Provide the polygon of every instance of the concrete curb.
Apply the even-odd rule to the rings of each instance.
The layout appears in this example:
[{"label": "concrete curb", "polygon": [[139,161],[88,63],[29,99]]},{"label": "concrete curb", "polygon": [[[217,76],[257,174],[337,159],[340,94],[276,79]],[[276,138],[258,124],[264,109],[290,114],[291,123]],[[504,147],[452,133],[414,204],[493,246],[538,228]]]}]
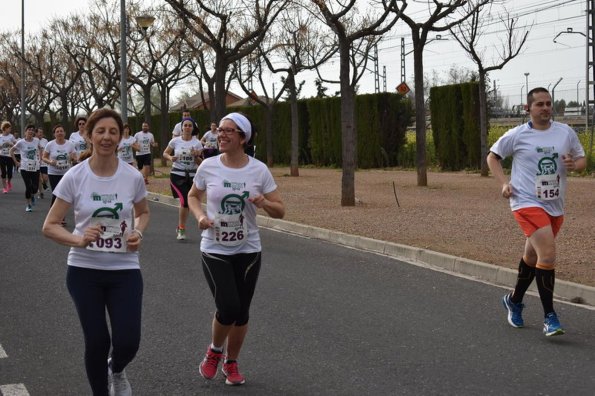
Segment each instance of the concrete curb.
[{"label": "concrete curb", "polygon": [[[473,278],[500,286],[511,287],[515,284],[517,271],[507,268],[420,248],[348,234],[341,232],[258,215],[257,220],[258,225],[265,228],[295,234],[313,239],[317,239],[352,248],[375,253],[387,256],[417,265],[422,265]],[[588,286],[562,280],[556,280],[556,297],[561,299],[586,305],[595,306],[595,287]],[[172,197],[153,193],[149,193],[149,200],[174,206],[178,206],[178,201]],[[529,290],[536,292],[534,283]]]}]

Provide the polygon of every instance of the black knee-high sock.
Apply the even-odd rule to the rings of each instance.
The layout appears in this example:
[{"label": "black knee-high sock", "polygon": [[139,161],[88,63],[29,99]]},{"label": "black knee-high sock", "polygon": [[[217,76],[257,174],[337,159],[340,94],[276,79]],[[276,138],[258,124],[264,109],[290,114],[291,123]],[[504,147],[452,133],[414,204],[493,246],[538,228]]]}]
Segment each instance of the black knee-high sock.
[{"label": "black knee-high sock", "polygon": [[535,277],[535,267],[531,267],[526,264],[522,257],[519,263],[517,281],[511,300],[514,303],[518,303],[522,302],[522,300],[527,290]]},{"label": "black knee-high sock", "polygon": [[536,268],[535,273],[536,281],[540,297],[543,306],[544,312],[544,316],[551,312],[554,312],[553,305],[553,295],[555,280],[555,270],[548,270]]}]

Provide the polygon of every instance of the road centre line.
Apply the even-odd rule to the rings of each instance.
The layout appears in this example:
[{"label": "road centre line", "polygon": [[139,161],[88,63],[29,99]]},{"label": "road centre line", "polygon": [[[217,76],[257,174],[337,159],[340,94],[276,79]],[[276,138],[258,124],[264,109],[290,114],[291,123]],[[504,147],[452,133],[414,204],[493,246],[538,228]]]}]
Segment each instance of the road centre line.
[{"label": "road centre line", "polygon": [[0,385],[0,395],[5,396],[30,396],[24,384],[10,384],[6,385]]}]

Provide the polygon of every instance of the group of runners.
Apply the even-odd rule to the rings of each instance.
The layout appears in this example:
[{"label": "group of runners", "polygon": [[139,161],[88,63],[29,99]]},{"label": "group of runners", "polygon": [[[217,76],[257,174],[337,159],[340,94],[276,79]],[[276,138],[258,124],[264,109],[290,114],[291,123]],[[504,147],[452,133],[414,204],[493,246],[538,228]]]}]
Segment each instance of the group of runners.
[{"label": "group of runners", "polygon": [[[42,157],[48,168],[55,201],[44,222],[43,233],[54,241],[71,247],[68,257],[67,285],[78,313],[84,334],[86,371],[94,395],[130,395],[132,391],[124,370],[139,349],[143,284],[138,254],[150,218],[145,176],[129,165],[128,157],[119,157],[123,141],[129,140],[128,149],[138,143],[138,139],[130,140],[130,134],[117,111],[103,109],[92,113],[88,120],[78,119],[79,135],[84,137],[89,154],[85,160],[77,150],[76,144],[65,142],[64,129],[58,125],[53,131],[56,140],[48,143]],[[178,239],[184,239],[187,219],[192,214],[202,232],[200,245],[203,273],[214,298],[216,312],[212,320],[210,342],[197,371],[207,380],[215,378],[220,366],[227,385],[240,385],[246,382],[237,361],[248,330],[250,306],[260,272],[262,251],[256,219],[257,210],[262,209],[271,217],[284,218],[285,207],[272,175],[267,166],[246,153],[255,136],[254,124],[242,113],[229,113],[211,128],[217,151],[211,156],[204,158],[205,147],[212,148],[197,138],[195,121],[186,113],[162,155],[172,163],[171,180],[172,193],[180,200]],[[544,335],[551,336],[563,334],[564,330],[553,307],[555,272],[555,238],[562,224],[567,172],[583,170],[586,166],[585,154],[574,131],[567,125],[551,121],[552,100],[545,88],[535,88],[527,94],[527,110],[531,121],[507,132],[490,149],[488,164],[526,237],[525,248],[519,265],[517,282],[513,291],[502,298],[509,325],[523,328],[523,296],[535,278],[544,312]],[[27,147],[33,150],[42,145],[28,128],[26,143],[15,144],[21,151],[21,172],[29,172]],[[63,225],[64,216],[74,208],[75,229],[71,233]],[[504,173],[500,160],[510,156],[514,159],[510,177]],[[66,172],[65,162],[81,162]],[[63,171],[57,183],[52,169]],[[144,125],[142,133],[149,133]]]},{"label": "group of runners", "polygon": [[[101,108],[86,118],[77,118],[76,142],[66,140],[64,128],[56,125],[53,130],[55,139],[46,144],[43,152],[40,142],[29,138],[25,139],[38,153],[48,168],[62,171],[57,179],[49,172],[54,200],[43,224],[43,234],[58,243],[70,246],[66,283],[79,317],[85,341],[84,361],[88,380],[94,395],[131,395],[132,391],[124,369],[133,359],[140,345],[141,314],[143,286],[138,253],[150,219],[145,176],[131,165],[129,150],[137,150],[144,145],[150,147],[153,142],[147,125],[131,139],[130,131],[116,111]],[[220,364],[227,385],[240,385],[246,381],[239,370],[237,360],[248,329],[249,311],[261,266],[261,244],[256,219],[257,209],[262,209],[272,217],[282,218],[285,210],[273,178],[266,165],[246,153],[254,138],[256,131],[247,117],[239,113],[229,113],[204,136],[204,145],[193,133],[197,124],[189,117],[184,117],[180,124],[180,134],[171,139],[163,154],[172,163],[171,182],[173,195],[180,199],[180,226],[177,231],[182,240],[186,221],[191,212],[202,232],[201,247],[201,263],[217,309],[213,319],[211,339],[198,370],[205,379],[214,379]],[[74,231],[69,231],[64,225],[64,218],[70,212],[74,213]],[[215,149],[205,156],[205,148]],[[139,133],[141,137],[149,137],[148,142],[138,138]],[[26,151],[21,150],[21,155],[27,158]]]}]

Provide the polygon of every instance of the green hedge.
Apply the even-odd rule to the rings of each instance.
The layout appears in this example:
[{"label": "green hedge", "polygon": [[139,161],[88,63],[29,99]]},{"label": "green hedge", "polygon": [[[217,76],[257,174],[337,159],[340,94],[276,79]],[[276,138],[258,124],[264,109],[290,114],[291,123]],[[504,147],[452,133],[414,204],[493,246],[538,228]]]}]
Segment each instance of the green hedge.
[{"label": "green hedge", "polygon": [[462,84],[434,87],[430,90],[430,106],[432,117],[432,129],[437,158],[442,169],[454,171],[470,168],[477,169],[481,166],[480,149],[479,104],[479,88],[477,83],[472,82]]},{"label": "green hedge", "polygon": [[[359,168],[373,168],[399,166],[400,153],[406,141],[405,133],[412,116],[412,106],[410,101],[396,94],[383,93],[356,96],[357,155]],[[299,160],[301,165],[341,167],[341,142],[340,97],[331,98],[314,98],[298,101],[299,127]],[[272,140],[274,164],[289,165],[291,158],[291,111],[289,102],[283,102],[274,105]],[[246,114],[257,127],[256,144],[258,158],[266,160],[265,110],[260,105],[228,109]],[[202,129],[201,134],[209,128],[210,120],[207,110],[191,111],[192,116]],[[151,117],[151,128],[161,147],[168,143],[160,141],[160,114]],[[143,118],[129,117],[129,123],[134,131],[140,130]],[[181,113],[170,113],[168,130],[172,130],[174,126],[181,118]]]}]

